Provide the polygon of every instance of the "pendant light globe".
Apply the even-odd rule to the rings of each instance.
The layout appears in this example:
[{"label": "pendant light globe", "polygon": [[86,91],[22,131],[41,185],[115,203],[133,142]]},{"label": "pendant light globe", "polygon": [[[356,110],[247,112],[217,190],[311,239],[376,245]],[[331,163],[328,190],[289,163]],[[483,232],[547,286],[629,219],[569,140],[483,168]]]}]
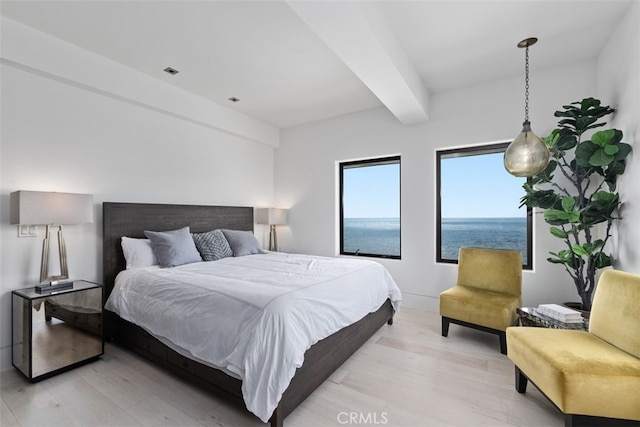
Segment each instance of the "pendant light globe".
[{"label": "pendant light globe", "polygon": [[524,121],[522,131],[511,144],[507,147],[504,157],[504,165],[507,171],[511,174],[518,177],[531,177],[536,175],[543,171],[549,163],[550,155],[548,148],[542,140],[532,132],[529,121]]},{"label": "pendant light globe", "polygon": [[545,143],[537,136],[532,132],[528,116],[529,80],[529,58],[528,51],[529,47],[537,42],[537,38],[528,38],[518,43],[518,48],[526,48],[525,61],[525,118],[522,131],[510,145],[506,149],[504,157],[504,165],[507,171],[511,174],[518,177],[531,177],[536,175],[543,171],[549,163],[550,157],[550,153]]}]

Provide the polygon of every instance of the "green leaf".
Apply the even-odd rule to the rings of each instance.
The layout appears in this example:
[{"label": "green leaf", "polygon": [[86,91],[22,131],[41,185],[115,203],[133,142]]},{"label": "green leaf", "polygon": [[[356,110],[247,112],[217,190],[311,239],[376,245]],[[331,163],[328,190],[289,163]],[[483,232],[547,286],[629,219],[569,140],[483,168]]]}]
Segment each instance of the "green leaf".
[{"label": "green leaf", "polygon": [[544,212],[543,215],[546,221],[552,223],[552,222],[563,221],[554,225],[566,224],[569,219],[569,214],[563,210],[549,209]]},{"label": "green leaf", "polygon": [[598,151],[599,147],[591,141],[587,140],[577,145],[575,152],[575,158],[576,164],[583,167],[587,167],[591,166],[590,159],[594,153]]},{"label": "green leaf", "polygon": [[562,206],[565,212],[571,212],[576,204],[576,200],[572,197],[563,197],[562,200]]},{"label": "green leaf", "polygon": [[569,129],[564,128],[562,129],[556,129],[551,133],[557,132],[557,137],[554,146],[557,151],[562,152],[567,151],[572,149],[576,146],[578,141],[574,132]]},{"label": "green leaf", "polygon": [[562,250],[557,253],[549,252],[556,258],[547,258],[548,261],[553,263],[564,264],[573,269],[574,261],[574,257],[573,253],[567,250]]},{"label": "green leaf", "polygon": [[568,234],[563,230],[559,228],[555,227],[551,226],[553,227],[550,227],[550,231],[552,235],[559,238],[564,239],[568,238]]},{"label": "green leaf", "polygon": [[599,253],[596,257],[595,261],[596,267],[597,269],[601,269],[612,265],[612,261],[611,258],[607,255],[603,253]]},{"label": "green leaf", "polygon": [[601,106],[599,100],[592,98],[586,98],[579,102],[574,102],[569,105],[563,105],[564,111],[555,111],[554,116],[564,118],[558,122],[558,126],[562,129],[576,136],[582,135],[585,131],[599,127],[604,126],[604,122],[597,122],[600,118],[615,111],[608,106]]},{"label": "green leaf", "polygon": [[531,187],[526,182],[523,186],[526,192],[526,195],[522,197],[520,207],[524,206],[537,207],[544,209],[552,208],[559,204],[560,197],[552,190],[536,190]]},{"label": "green leaf", "polygon": [[606,154],[605,150],[601,149],[596,150],[589,159],[589,164],[593,166],[605,166],[609,164],[614,160],[614,156]]},{"label": "green leaf", "polygon": [[600,147],[604,147],[605,145],[618,143],[620,141],[614,142],[612,141],[615,135],[615,131],[612,129],[607,129],[609,130],[604,130],[594,133],[591,139],[593,143]]},{"label": "green leaf", "polygon": [[617,177],[625,172],[626,165],[624,160],[620,161],[613,161],[605,170],[602,175],[603,175],[608,186],[609,191],[615,191],[617,181]]},{"label": "green leaf", "polygon": [[601,239],[598,239],[592,243],[592,247],[594,251],[597,250],[598,250],[604,246],[605,242],[605,241]]},{"label": "green leaf", "polygon": [[551,225],[563,225],[571,223],[580,223],[580,213],[577,211],[572,211],[568,212],[564,210],[552,209],[548,209],[543,214],[545,221]]},{"label": "green leaf", "polygon": [[582,111],[586,111],[593,108],[598,107],[601,105],[601,101],[592,97],[588,97],[590,98],[584,98],[580,103],[576,102],[573,104],[578,104],[582,107],[581,108]]},{"label": "green leaf", "polygon": [[617,153],[619,151],[619,147],[616,145],[605,145],[603,149],[605,153],[609,155],[613,155]]},{"label": "green leaf", "polygon": [[567,106],[562,106],[567,110],[563,111],[556,111],[554,114],[555,117],[570,117],[574,118],[574,119],[578,117],[578,114],[573,107]]},{"label": "green leaf", "polygon": [[572,245],[572,250],[576,255],[583,256],[589,256],[589,252],[581,245],[575,244]]},{"label": "green leaf", "polygon": [[620,161],[624,159],[632,150],[632,148],[629,144],[623,143],[622,142],[618,144],[617,145],[619,149],[615,156],[616,160],[616,161]]},{"label": "green leaf", "polygon": [[583,131],[589,128],[589,126],[596,122],[598,119],[598,117],[584,116],[583,117],[579,117],[576,121],[576,128]]},{"label": "green leaf", "polygon": [[619,203],[619,195],[615,193],[603,191],[598,191],[592,195],[591,202],[581,211],[581,222],[586,226],[592,226],[599,223],[613,220],[613,214]]},{"label": "green leaf", "polygon": [[612,204],[618,202],[619,198],[618,193],[609,192],[603,191],[599,191],[594,193],[592,197],[592,202],[599,206],[603,206]]}]

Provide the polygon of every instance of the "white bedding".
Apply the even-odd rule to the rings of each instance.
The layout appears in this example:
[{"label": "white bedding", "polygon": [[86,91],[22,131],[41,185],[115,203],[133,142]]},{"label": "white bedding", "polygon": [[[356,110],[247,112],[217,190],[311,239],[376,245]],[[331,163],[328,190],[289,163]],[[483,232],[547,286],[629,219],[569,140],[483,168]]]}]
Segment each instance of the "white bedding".
[{"label": "white bedding", "polygon": [[265,254],[194,263],[168,269],[154,267],[121,271],[105,308],[142,327],[166,343],[214,367],[223,369],[242,380],[243,397],[247,408],[261,419],[267,422],[298,367],[302,365],[304,352],[315,343],[375,311],[389,298],[396,311],[401,300],[401,293],[386,269],[377,262],[342,258],[329,258],[271,252]]}]

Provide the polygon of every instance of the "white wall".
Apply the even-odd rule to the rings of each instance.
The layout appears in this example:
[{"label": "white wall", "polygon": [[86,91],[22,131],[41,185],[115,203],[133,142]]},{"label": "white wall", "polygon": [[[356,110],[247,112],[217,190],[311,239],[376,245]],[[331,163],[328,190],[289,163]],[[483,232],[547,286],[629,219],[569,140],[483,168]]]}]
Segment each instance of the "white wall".
[{"label": "white wall", "polygon": [[[403,126],[384,109],[377,109],[284,130],[275,155],[275,181],[277,206],[290,207],[289,226],[280,231],[280,245],[283,250],[305,252],[329,256],[337,254],[337,178],[336,163],[345,160],[401,153],[401,187],[402,260],[380,260],[388,268],[403,292],[406,306],[437,310],[438,294],[455,283],[456,265],[435,263],[435,151],[439,149],[510,140],[520,132],[523,119],[522,78],[517,77],[452,92],[432,95],[430,108],[432,118],[425,124]],[[530,117],[534,131],[541,135],[547,135],[557,122],[553,113],[567,103],[595,95],[596,77],[595,60],[547,70],[538,70],[532,67],[531,82]],[[542,302],[573,301],[578,298],[573,283],[563,269],[546,261],[547,252],[559,249],[540,215],[535,215],[534,234],[534,270],[523,274],[523,298],[525,304],[535,305]],[[460,180],[482,179],[470,172]],[[490,203],[491,189],[487,188],[487,202]]]},{"label": "white wall", "polygon": [[598,78],[597,85],[599,98],[617,109],[609,125],[623,131],[624,135],[623,141],[631,145],[634,151],[629,155],[625,174],[619,179],[618,190],[623,204],[620,214],[623,220],[618,222],[614,232],[615,254],[617,254],[613,267],[640,275],[640,229],[638,220],[640,215],[640,136],[640,50],[637,46],[640,41],[640,3],[634,2],[603,50],[598,61]]},{"label": "white wall", "polygon": [[[85,71],[114,68],[115,64],[41,34],[36,35],[46,41],[50,66],[40,58],[28,66],[5,57],[5,42],[12,34],[3,26],[3,58],[0,68],[1,75],[0,216],[0,370],[10,366],[11,324],[11,290],[34,285],[38,282],[40,257],[44,227],[38,227],[38,238],[17,238],[17,225],[9,225],[9,193],[18,190],[33,190],[89,193],[94,195],[95,220],[92,224],[65,227],[70,277],[102,282],[102,230],[101,205],[103,201],[270,206],[273,200],[273,147],[266,143],[255,142],[256,126],[247,126],[247,137],[235,136],[243,131],[241,117],[226,131],[215,126],[215,117],[208,123],[201,120],[217,108],[199,107],[201,99],[196,100],[178,114],[164,108],[174,98],[180,103],[191,98],[186,92],[176,95],[175,88],[122,67],[116,73],[100,76],[102,86],[90,86],[75,79],[73,73],[88,79],[81,71],[89,56],[93,65]],[[138,86],[152,87],[157,103],[118,96],[107,88],[125,86],[133,80],[141,82]],[[77,67],[68,74],[54,73],[57,61],[75,63]],[[20,36],[34,35],[27,28],[20,28]],[[20,52],[25,63],[33,59],[24,52]]]}]

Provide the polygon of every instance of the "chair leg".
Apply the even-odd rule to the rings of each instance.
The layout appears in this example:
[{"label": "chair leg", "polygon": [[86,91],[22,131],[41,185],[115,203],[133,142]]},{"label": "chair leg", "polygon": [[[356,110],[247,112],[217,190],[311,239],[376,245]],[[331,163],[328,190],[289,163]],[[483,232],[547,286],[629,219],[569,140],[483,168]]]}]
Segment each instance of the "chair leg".
[{"label": "chair leg", "polygon": [[526,392],[527,385],[528,383],[528,379],[516,365],[515,368],[515,387],[518,392],[522,394]]},{"label": "chair leg", "polygon": [[506,333],[504,332],[503,332],[499,334],[498,333],[500,345],[500,349],[501,353],[506,355],[507,353]]},{"label": "chair leg", "polygon": [[564,414],[564,423],[565,427],[573,427],[577,425],[574,421],[574,416],[571,414]]},{"label": "chair leg", "polygon": [[449,326],[449,318],[445,317],[442,317],[441,320],[441,333],[443,337],[447,337],[448,336]]}]

